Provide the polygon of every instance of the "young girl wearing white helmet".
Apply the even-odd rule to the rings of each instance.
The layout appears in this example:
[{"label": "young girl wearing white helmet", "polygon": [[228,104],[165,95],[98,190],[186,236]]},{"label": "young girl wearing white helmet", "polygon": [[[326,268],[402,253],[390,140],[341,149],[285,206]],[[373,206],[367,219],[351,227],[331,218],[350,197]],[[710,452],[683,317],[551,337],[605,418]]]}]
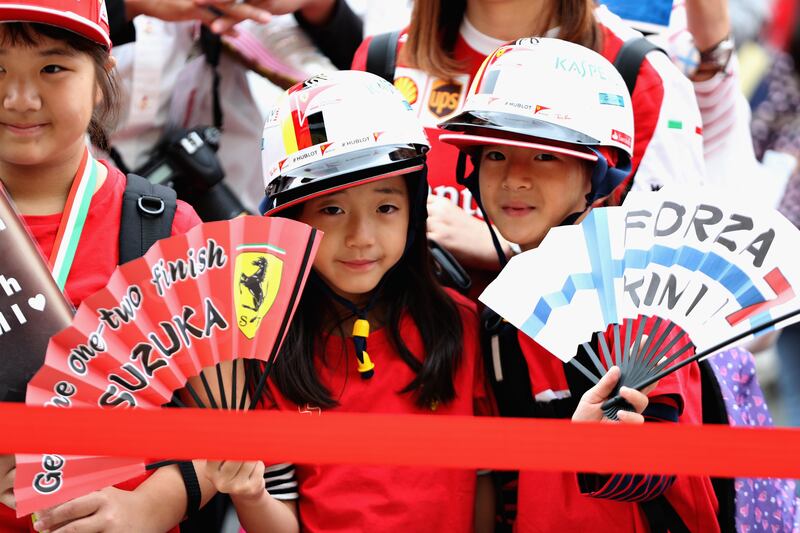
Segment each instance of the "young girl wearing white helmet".
[{"label": "young girl wearing white helmet", "polygon": [[[44,256],[49,257],[54,277],[76,308],[82,300],[105,286],[117,265],[122,206],[127,177],[105,161],[95,160],[89,151],[86,135],[97,141],[104,126],[116,110],[116,95],[107,16],[104,0],[15,0],[0,2],[0,181],[11,197]],[[177,526],[186,511],[187,494],[177,466],[161,468],[146,479],[137,479],[75,499],[38,514],[36,531],[165,531]],[[0,457],[0,531],[29,531],[31,519],[16,520],[12,508],[15,504],[12,488],[15,469],[14,456],[6,455]],[[185,232],[200,220],[191,208],[179,201],[172,224],[173,234]]]},{"label": "young girl wearing white helmet", "polygon": [[[314,414],[338,411],[382,413],[430,413],[437,416],[478,414],[487,403],[478,345],[477,315],[473,304],[438,285],[431,269],[425,237],[427,180],[424,159],[430,144],[402,95],[389,83],[372,74],[346,71],[316,76],[285,91],[268,117],[264,129],[262,156],[266,187],[265,215],[295,218],[324,232],[309,280],[259,407]],[[268,466],[262,478],[263,464],[211,463],[208,474],[219,490],[230,493],[246,531],[343,531],[347,530],[416,531],[435,528],[451,531],[472,531],[478,479],[476,471],[427,468],[394,468],[304,464]],[[488,477],[483,483],[490,490]]]},{"label": "young girl wearing white helmet", "polygon": [[[622,77],[606,59],[585,47],[557,39],[529,38],[501,47],[487,57],[474,80],[461,113],[440,125],[450,131],[439,138],[461,149],[457,178],[470,188],[484,212],[504,238],[526,251],[537,247],[551,227],[579,222],[597,201],[610,194],[628,173],[633,152],[633,117],[630,97]],[[516,531],[645,531],[666,525],[675,532],[675,516],[693,531],[718,531],[715,515],[716,499],[709,479],[681,476],[604,475],[519,472]],[[486,321],[489,336],[498,336],[494,345],[503,347],[490,362],[498,404],[502,415],[566,418],[573,416],[579,399],[590,384],[587,379],[509,324],[503,324],[495,315]],[[643,412],[645,419],[695,424],[701,421],[700,375],[697,365],[691,365],[662,380],[649,394],[649,406]],[[587,443],[586,453],[602,453],[603,443]],[[474,169],[470,176],[465,176],[465,159],[470,156]],[[625,414],[623,421],[641,421],[641,415]],[[652,518],[661,510],[670,518]],[[605,335],[610,346],[614,343],[610,331]]]},{"label": "young girl wearing white helmet", "polygon": [[[288,216],[310,224],[325,232],[312,273],[271,378],[262,406],[304,413],[336,411],[376,413],[423,413],[435,416],[486,414],[489,409],[478,346],[478,321],[473,303],[438,285],[431,268],[425,236],[427,186],[425,160],[428,142],[408,103],[389,82],[365,72],[341,72],[313,78],[288,90],[265,124],[264,157],[268,215]],[[494,514],[489,480],[473,471],[438,468],[373,467],[307,464],[269,468],[264,482],[239,463],[213,464],[212,477],[217,487],[230,493],[248,532],[297,527],[292,517],[297,516],[304,531],[490,531]],[[286,482],[292,470],[297,483]],[[276,505],[275,498],[285,501],[287,506]]]}]

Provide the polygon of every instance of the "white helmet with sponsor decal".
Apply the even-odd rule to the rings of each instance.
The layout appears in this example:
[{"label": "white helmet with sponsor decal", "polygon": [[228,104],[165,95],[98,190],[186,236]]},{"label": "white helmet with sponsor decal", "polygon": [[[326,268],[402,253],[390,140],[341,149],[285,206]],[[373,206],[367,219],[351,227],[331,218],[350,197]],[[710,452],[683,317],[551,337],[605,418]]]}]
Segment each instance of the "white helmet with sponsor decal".
[{"label": "white helmet with sponsor decal", "polygon": [[440,139],[470,153],[474,147],[490,144],[511,144],[518,146],[542,147],[597,162],[592,180],[591,201],[609,194],[628,174],[633,153],[634,122],[630,96],[624,81],[614,66],[598,53],[577,44],[553,38],[525,38],[499,48],[486,58],[473,81],[460,114],[440,124],[443,129],[463,133],[441,134]]},{"label": "white helmet with sponsor decal", "polygon": [[426,153],[430,146],[424,131],[407,102],[393,85],[373,74],[359,71],[339,71],[313,77],[287,90],[267,117],[262,140],[262,156],[267,204],[266,214],[270,214],[327,192],[397,175],[423,170]]}]

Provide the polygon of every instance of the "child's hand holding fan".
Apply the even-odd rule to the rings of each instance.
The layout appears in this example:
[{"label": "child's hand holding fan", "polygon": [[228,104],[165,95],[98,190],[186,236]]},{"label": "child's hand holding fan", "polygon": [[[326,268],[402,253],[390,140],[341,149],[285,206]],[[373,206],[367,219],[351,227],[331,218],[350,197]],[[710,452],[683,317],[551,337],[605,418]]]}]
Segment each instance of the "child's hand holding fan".
[{"label": "child's hand holding fan", "polygon": [[[83,301],[70,327],[51,338],[44,365],[28,384],[27,405],[62,407],[159,408],[165,405],[241,409],[249,407],[243,367],[260,374],[251,396],[259,396],[286,333],[322,235],[305,224],[281,218],[243,217],[228,221],[203,224],[182,235],[158,242],[145,256],[117,268],[106,288]],[[105,457],[73,457],[54,455],[17,455],[16,497],[20,516],[137,476],[146,471],[143,460]]]},{"label": "child's hand holding fan", "polygon": [[[795,258],[800,242],[800,231],[775,210],[761,208],[710,189],[673,191],[665,188],[658,192],[630,194],[622,207],[593,209],[579,225],[553,228],[538,248],[514,257],[479,299],[563,361],[574,365],[595,384],[614,365],[622,371],[618,384],[640,390],[688,364],[760,334],[799,321],[800,307],[794,286],[800,286],[800,266]],[[618,397],[603,406],[611,419],[625,402]],[[589,355],[590,369],[575,358],[579,346]]]}]

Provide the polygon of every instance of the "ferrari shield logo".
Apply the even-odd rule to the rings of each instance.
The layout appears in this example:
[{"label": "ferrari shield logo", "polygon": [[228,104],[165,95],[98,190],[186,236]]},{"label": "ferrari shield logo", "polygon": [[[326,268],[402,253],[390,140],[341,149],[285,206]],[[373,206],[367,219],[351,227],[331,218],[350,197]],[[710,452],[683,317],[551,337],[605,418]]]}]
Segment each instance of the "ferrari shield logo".
[{"label": "ferrari shield logo", "polygon": [[[272,248],[267,245],[244,245],[237,249],[254,250],[241,253],[236,257],[234,280],[235,307],[238,327],[247,338],[253,339],[262,320],[268,312],[276,298],[280,285],[283,267],[283,261],[271,253],[266,253],[267,249]],[[277,248],[273,251],[284,251]],[[266,251],[255,251],[257,249]]]}]

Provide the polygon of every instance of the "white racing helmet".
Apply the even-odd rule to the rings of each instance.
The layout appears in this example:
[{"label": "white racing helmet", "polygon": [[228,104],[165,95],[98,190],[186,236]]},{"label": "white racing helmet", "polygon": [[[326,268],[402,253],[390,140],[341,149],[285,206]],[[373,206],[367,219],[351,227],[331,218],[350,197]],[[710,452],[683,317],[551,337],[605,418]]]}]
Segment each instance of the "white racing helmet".
[{"label": "white racing helmet", "polygon": [[628,174],[633,153],[634,122],[630,95],[622,77],[610,62],[592,50],[570,42],[549,38],[525,38],[499,48],[486,58],[475,76],[460,114],[440,124],[441,128],[458,133],[444,133],[439,138],[470,154],[477,147],[490,144],[503,144],[551,150],[587,160],[597,162],[592,179],[591,201],[610,193]]},{"label": "white racing helmet", "polygon": [[294,86],[283,93],[265,121],[262,143],[262,158],[267,205],[265,214],[271,214],[319,195],[379,179],[423,170],[426,153],[430,146],[424,131],[407,102],[393,85],[373,74],[359,71],[341,71],[316,76]]}]

